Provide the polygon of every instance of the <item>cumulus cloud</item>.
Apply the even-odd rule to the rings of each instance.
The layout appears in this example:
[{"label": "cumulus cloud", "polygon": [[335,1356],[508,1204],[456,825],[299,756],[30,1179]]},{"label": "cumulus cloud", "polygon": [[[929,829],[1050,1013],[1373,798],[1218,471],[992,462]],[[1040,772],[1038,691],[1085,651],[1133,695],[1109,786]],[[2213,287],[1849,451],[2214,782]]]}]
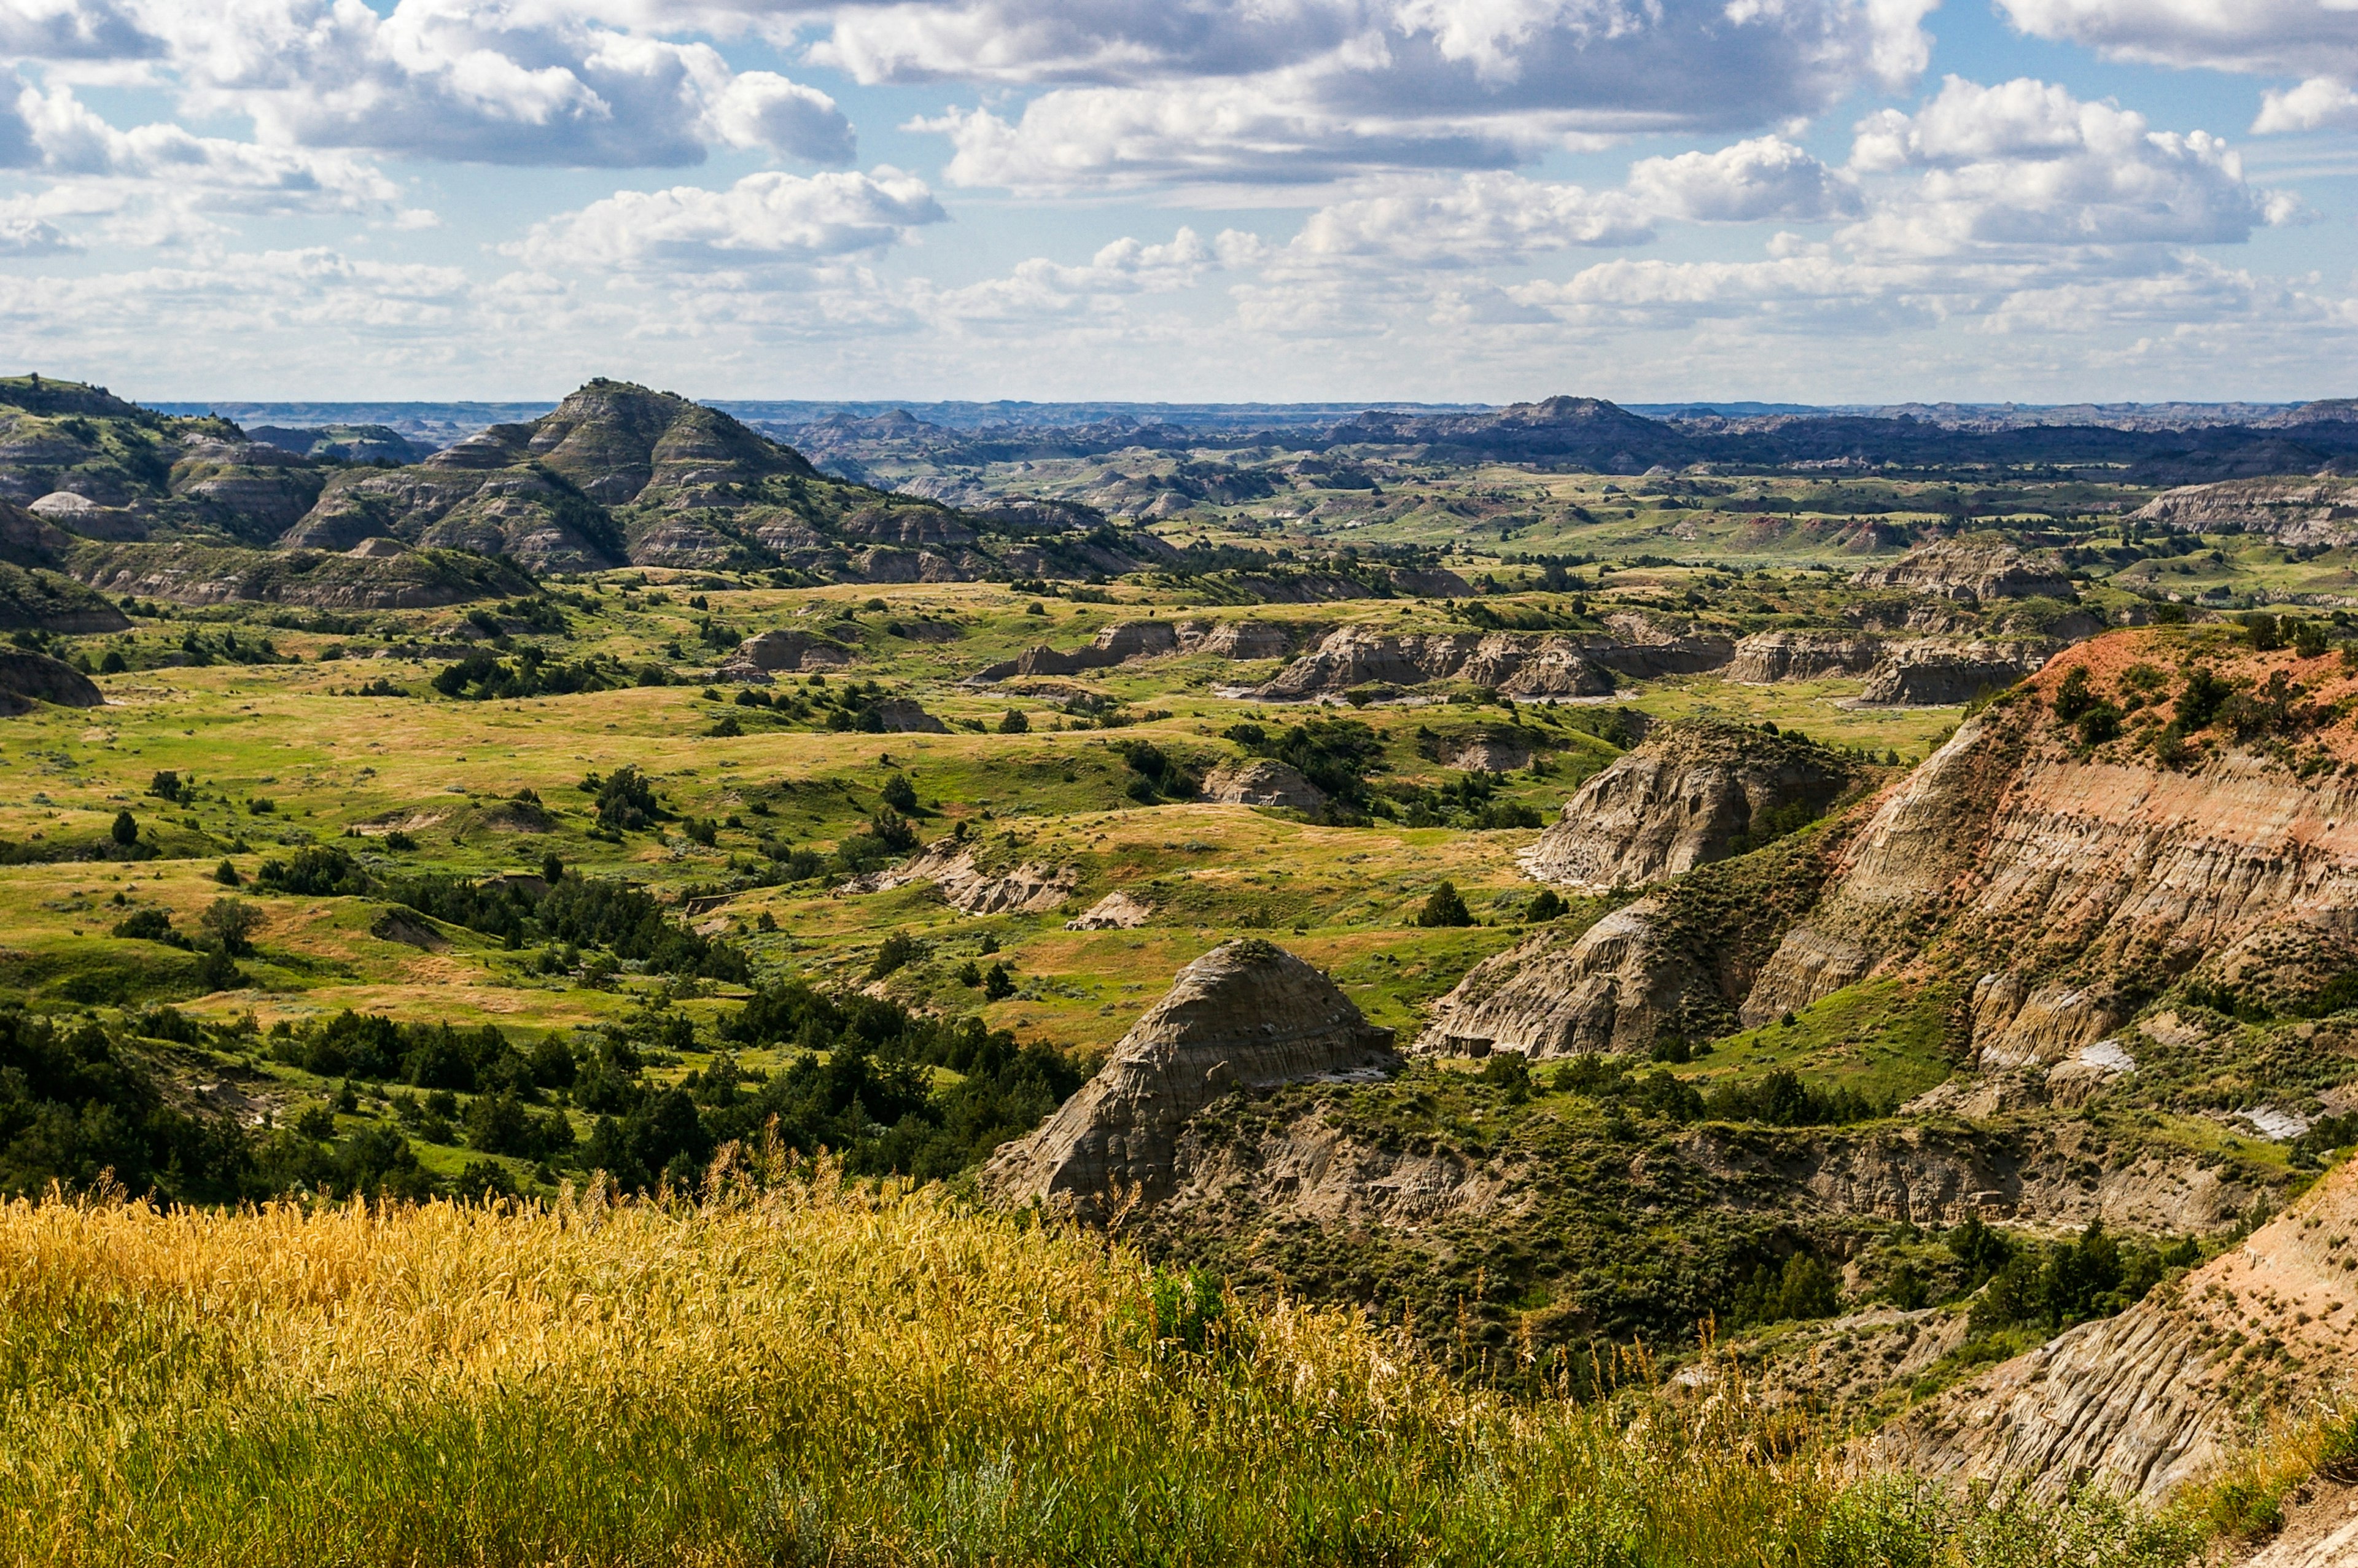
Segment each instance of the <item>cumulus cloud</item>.
[{"label": "cumulus cloud", "polygon": [[1568,138],[1654,131],[1746,127],[1821,111],[1867,82],[1901,85],[1923,68],[1928,42],[1920,24],[1934,0],[1293,0],[1294,4],[1190,8],[1112,0],[1091,5],[1017,0],[918,3],[838,11],[812,56],[868,81],[961,80],[1049,86],[1011,118],[981,107],[916,123],[951,138],[953,183],[1055,191],[1187,180],[1320,180],[1368,170],[1498,169],[1528,160]]},{"label": "cumulus cloud", "polygon": [[0,57],[56,60],[117,60],[145,59],[161,52],[161,41],[138,22],[129,0],[0,0]]},{"label": "cumulus cloud", "polygon": [[1655,212],[1695,222],[1740,222],[1775,220],[1806,222],[1855,215],[1861,207],[1856,184],[1796,146],[1773,135],[1741,142],[1714,153],[1694,151],[1672,157],[1644,159],[1632,166],[1628,182],[1631,196]]},{"label": "cumulus cloud", "polygon": [[2024,79],[1987,87],[1951,76],[1936,97],[1913,114],[1885,109],[1860,123],[1851,165],[1863,174],[1914,174],[1913,183],[1879,198],[1869,216],[1845,237],[1866,250],[1935,255],[1993,248],[2242,242],[2258,226],[2292,221],[2299,212],[2292,199],[2248,184],[2237,154],[2210,134],[2154,132],[2142,115],[2113,104],[2081,101],[2058,85]]},{"label": "cumulus cloud", "polygon": [[57,223],[96,224],[110,239],[152,244],[219,230],[226,218],[343,213],[399,222],[398,188],[373,165],[349,154],[274,146],[195,135],[168,122],[118,129],[94,114],[63,85],[38,91],[0,70],[0,166],[45,178],[46,184],[16,205],[39,222],[7,247],[10,254],[45,254],[70,246]]},{"label": "cumulus cloud", "polygon": [[667,167],[699,163],[713,144],[761,148],[809,162],[848,163],[854,152],[850,124],[828,95],[764,70],[737,74],[712,45],[600,25],[597,5],[569,0],[402,0],[385,16],[358,0],[0,0],[0,55],[58,60],[149,60],[157,80],[177,88],[193,113],[251,116],[262,141],[281,145],[367,149],[481,163],[591,167]]},{"label": "cumulus cloud", "polygon": [[2322,78],[2310,78],[2290,90],[2270,90],[2264,94],[2263,107],[2253,126],[2254,133],[2262,135],[2331,128],[2358,130],[2358,92],[2348,86]]},{"label": "cumulus cloud", "polygon": [[2116,58],[2181,67],[2197,67],[2275,76],[2308,76],[2322,72],[2347,79],[2358,74],[2358,10],[2343,0],[1996,0],[2014,26],[2035,36],[2086,45]]},{"label": "cumulus cloud", "polygon": [[946,216],[921,178],[882,166],[871,173],[845,172],[800,177],[772,171],[748,176],[724,190],[683,186],[653,192],[623,191],[534,227],[526,240],[505,249],[535,267],[616,269],[635,272],[689,272],[800,265],[882,250],[903,241],[918,227],[945,221]]},{"label": "cumulus cloud", "polygon": [[1450,268],[1520,261],[1534,254],[1577,246],[1623,246],[1642,243],[1655,237],[1647,210],[1622,191],[1590,192],[1578,185],[1537,181],[1509,174],[1476,174],[1444,185],[1424,186],[1347,200],[1320,209],[1310,217],[1291,249],[1294,259],[1307,261],[1368,260]]}]

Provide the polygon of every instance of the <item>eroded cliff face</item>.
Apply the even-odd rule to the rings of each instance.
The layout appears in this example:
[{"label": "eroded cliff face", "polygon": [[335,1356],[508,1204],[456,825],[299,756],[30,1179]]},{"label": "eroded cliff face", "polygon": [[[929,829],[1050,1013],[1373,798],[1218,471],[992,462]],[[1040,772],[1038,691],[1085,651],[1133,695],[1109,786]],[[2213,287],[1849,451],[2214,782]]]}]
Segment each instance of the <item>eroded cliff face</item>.
[{"label": "eroded cliff face", "polygon": [[[2281,735],[2242,743],[2214,726],[2169,766],[2129,732],[2091,746],[2052,711],[2073,668],[2101,700],[2133,666],[2167,686],[2160,660],[2177,661],[2151,633],[2125,632],[2060,656],[2020,699],[1975,718],[1885,800],[1859,837],[1829,894],[1785,939],[1742,1006],[1747,1022],[1768,1021],[1871,975],[1923,960],[1973,981],[1972,1050],[1986,1069],[2053,1062],[2115,1032],[2155,995],[2201,963],[2237,968],[2244,953],[2312,952],[2320,975],[2358,932],[2358,777],[2342,768],[2323,708],[2285,696],[2280,726],[2311,725],[2309,761],[2288,755]],[[2324,697],[2350,681],[2338,666],[2288,655],[2226,656],[2208,677],[2259,694],[2278,676],[2281,697],[2306,676]]]},{"label": "eroded cliff face", "polygon": [[1617,675],[1640,679],[1709,670],[1725,665],[1734,653],[1734,642],[1714,633],[1661,631],[1630,616],[1608,636],[1519,633],[1387,634],[1353,625],[1336,630],[1252,694],[1265,700],[1305,700],[1369,686],[1413,687],[1442,680],[1463,680],[1521,698],[1602,696],[1615,689]]},{"label": "eroded cliff face", "polygon": [[2166,492],[2134,514],[2135,519],[2189,533],[2214,532],[2228,524],[2270,535],[2292,545],[2343,545],[2358,538],[2358,479],[2322,477],[2248,479],[2183,487]]},{"label": "eroded cliff face", "polygon": [[2158,1498],[2203,1476],[2244,1438],[2251,1413],[2297,1411],[2317,1394],[2339,1386],[2358,1365],[2358,1164],[2344,1162],[2284,1214],[2236,1248],[2113,1318],[2080,1325],[1921,1407],[1877,1436],[1870,1446],[1878,1457],[1933,1473],[2020,1486],[2050,1497],[2082,1480]]},{"label": "eroded cliff face", "polygon": [[1639,746],[1590,780],[1563,808],[1559,818],[1520,859],[1525,872],[1541,881],[1586,890],[1650,884],[1749,848],[1822,813],[1855,780],[1856,771],[1840,756],[1811,743],[1740,726],[1691,719],[1660,727]]},{"label": "eroded cliff face", "polygon": [[1892,563],[1862,568],[1854,580],[1867,588],[1895,588],[1934,598],[1977,600],[2004,598],[2045,597],[2070,598],[2073,592],[2067,576],[2053,562],[2028,556],[2006,542],[1988,539],[1960,539],[1936,542],[1918,549]]},{"label": "eroded cliff face", "polygon": [[981,1187],[997,1203],[1068,1202],[1083,1218],[1101,1218],[1132,1192],[1149,1203],[1169,1197],[1177,1185],[1177,1145],[1191,1119],[1206,1105],[1238,1088],[1262,1088],[1320,1076],[1385,1074],[1398,1067],[1390,1030],[1371,1025],[1334,984],[1311,966],[1266,940],[1242,939],[1223,944],[1180,970],[1171,989],[1126,1033],[1101,1071],[1030,1137],[1001,1148],[982,1170]]}]

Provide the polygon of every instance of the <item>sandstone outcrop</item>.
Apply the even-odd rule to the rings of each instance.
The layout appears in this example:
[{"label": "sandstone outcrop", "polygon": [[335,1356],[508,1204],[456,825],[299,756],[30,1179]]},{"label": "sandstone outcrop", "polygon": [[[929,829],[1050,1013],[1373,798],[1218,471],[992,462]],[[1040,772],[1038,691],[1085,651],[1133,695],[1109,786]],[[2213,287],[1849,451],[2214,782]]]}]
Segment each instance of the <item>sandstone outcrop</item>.
[{"label": "sandstone outcrop", "polygon": [[1486,1056],[1498,1051],[1517,1052],[1535,1061],[1581,1054],[1644,1052],[1676,1014],[1682,994],[1696,977],[1664,949],[1661,929],[1666,911],[1659,900],[1645,899],[1608,914],[1574,941],[1544,929],[1478,966],[1433,1007],[1430,1024],[1415,1044],[1418,1051],[1434,1054]]},{"label": "sandstone outcrop", "polygon": [[1459,771],[1501,773],[1531,766],[1531,752],[1525,743],[1512,735],[1479,735],[1472,738],[1448,759],[1447,766]]},{"label": "sandstone outcrop", "polygon": [[790,629],[774,629],[744,639],[717,673],[719,679],[743,682],[765,682],[773,673],[838,669],[851,662],[855,652],[843,644],[811,633]]},{"label": "sandstone outcrop", "polygon": [[1077,931],[1130,929],[1143,925],[1152,914],[1152,907],[1122,892],[1117,891],[1108,894],[1077,917],[1066,922],[1065,929]]},{"label": "sandstone outcrop", "polygon": [[[2154,1499],[2200,1478],[2246,1439],[2245,1413],[2255,1406],[2291,1412],[2342,1382],[2358,1365],[2358,1289],[2347,1269],[2358,1221],[2358,1162],[2344,1162],[2284,1214],[2233,1249],[2112,1318],[2084,1324],[1913,1411],[1872,1440],[1877,1456],[1932,1473],[2024,1487],[2050,1498],[2083,1480]],[[2256,1341],[2271,1353],[2243,1353]]]},{"label": "sandstone outcrop", "polygon": [[2340,546],[2358,541],[2358,479],[2317,477],[2302,479],[2247,479],[2185,487],[2166,492],[2132,515],[2134,520],[2188,533],[2216,532],[2230,525],[2268,535],[2290,545]]},{"label": "sandstone outcrop", "polygon": [[1804,681],[1866,673],[1884,658],[1884,645],[1879,639],[1837,633],[1777,631],[1756,633],[1737,642],[1725,677],[1742,684],[1770,684],[1786,681]]},{"label": "sandstone outcrop", "polygon": [[0,648],[0,715],[17,716],[32,710],[37,702],[73,708],[103,707],[105,697],[92,681],[73,667],[46,654],[20,649]]},{"label": "sandstone outcrop", "polygon": [[1617,676],[1643,679],[1715,669],[1729,661],[1735,644],[1724,636],[1707,633],[1657,633],[1642,640],[1551,633],[1487,633],[1388,634],[1352,625],[1336,630],[1251,694],[1265,701],[1308,700],[1369,686],[1411,687],[1455,679],[1490,687],[1520,699],[1606,695],[1615,688]]},{"label": "sandstone outcrop", "polygon": [[1191,1117],[1228,1092],[1326,1076],[1388,1073],[1397,1068],[1390,1031],[1373,1026],[1331,981],[1300,958],[1266,941],[1245,939],[1224,944],[1181,969],[1171,989],[1131,1027],[1099,1073],[1028,1138],[1001,1148],[983,1168],[981,1188],[995,1203],[1069,1202],[1083,1218],[1102,1218],[1130,1192],[1151,1203],[1167,1197],[1178,1187],[1177,1144]]},{"label": "sandstone outcrop", "polygon": [[2055,649],[2052,643],[1930,640],[1893,645],[1872,669],[1856,702],[1861,706],[1921,707],[1960,705],[2011,686],[2042,667]]},{"label": "sandstone outcrop", "polygon": [[1202,651],[1234,660],[1246,661],[1284,657],[1292,653],[1294,645],[1292,629],[1279,622],[1245,620],[1221,622],[1203,633],[1200,644]]},{"label": "sandstone outcrop", "polygon": [[933,881],[949,904],[966,914],[1042,913],[1055,908],[1078,885],[1079,874],[1076,868],[1023,862],[996,873],[978,866],[975,849],[944,839],[898,866],[852,879],[838,891],[848,893],[884,892],[920,881]]},{"label": "sandstone outcrop", "polygon": [[985,683],[1017,676],[1057,676],[1076,675],[1092,669],[1109,668],[1136,658],[1154,657],[1181,649],[1180,628],[1170,622],[1150,620],[1112,623],[1101,629],[1091,644],[1067,651],[1043,644],[1027,649],[1014,660],[999,662],[978,672],[968,679]]},{"label": "sandstone outcrop", "polygon": [[1711,721],[1690,720],[1658,727],[1641,744],[1587,782],[1520,860],[1526,873],[1541,881],[1586,890],[1649,884],[1752,846],[1756,839],[1819,815],[1855,781],[1855,771],[1837,755],[1807,741]]},{"label": "sandstone outcrop", "polygon": [[1938,542],[1917,549],[1895,562],[1861,568],[1853,580],[1866,588],[1898,589],[1930,597],[1963,600],[2035,597],[2071,598],[2073,591],[2068,576],[2056,565],[2026,555],[2009,544],[1996,540],[1957,539]]},{"label": "sandstone outcrop", "polygon": [[1314,811],[1326,805],[1326,794],[1292,766],[1264,758],[1216,768],[1204,781],[1202,797],[1212,802]]},{"label": "sandstone outcrop", "polygon": [[2217,979],[2266,972],[2281,1005],[2321,986],[2358,935],[2358,780],[2329,769],[2306,780],[2266,752],[2219,738],[2196,760],[2173,770],[2120,746],[2088,753],[2045,706],[2071,667],[2116,670],[2142,656],[2169,657],[2152,633],[2120,632],[2060,656],[2019,696],[1974,718],[1882,802],[1849,848],[1847,863],[1818,906],[1787,934],[1742,1005],[1747,1024],[1770,1021],[1877,972],[1894,972],[1921,960],[1970,980],[1971,1051],[1988,1070],[2053,1066],[2114,1036],[2144,1003],[2202,963]]}]

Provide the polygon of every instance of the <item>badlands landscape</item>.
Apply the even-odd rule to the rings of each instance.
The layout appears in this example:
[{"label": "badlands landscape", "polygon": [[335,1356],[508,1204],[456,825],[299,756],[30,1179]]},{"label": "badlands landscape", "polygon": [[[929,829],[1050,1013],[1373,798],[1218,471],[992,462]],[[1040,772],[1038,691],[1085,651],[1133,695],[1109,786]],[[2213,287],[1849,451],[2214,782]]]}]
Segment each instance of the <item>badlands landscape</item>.
[{"label": "badlands landscape", "polygon": [[1123,415],[957,427],[912,413],[708,405],[616,380],[471,429],[468,406],[183,412],[33,375],[0,382],[0,1541],[23,1563],[1234,1562],[2324,1564],[2358,1560],[2358,410],[2332,402],[2161,423],[1641,415],[1587,398],[1445,413],[1246,411],[1188,426]]}]

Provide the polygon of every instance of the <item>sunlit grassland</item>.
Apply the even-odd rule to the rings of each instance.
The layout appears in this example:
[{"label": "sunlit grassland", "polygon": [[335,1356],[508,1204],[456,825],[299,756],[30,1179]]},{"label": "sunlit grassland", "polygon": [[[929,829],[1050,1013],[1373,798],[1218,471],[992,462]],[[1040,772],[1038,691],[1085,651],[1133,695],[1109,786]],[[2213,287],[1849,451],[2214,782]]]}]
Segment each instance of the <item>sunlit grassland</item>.
[{"label": "sunlit grassland", "polygon": [[702,1205],[610,1203],[595,1194],[535,1208],[275,1206],[227,1214],[20,1201],[0,1211],[0,1556],[73,1568],[104,1565],[948,1563],[1893,1564],[2179,1563],[2196,1532],[2104,1504],[1993,1510],[1898,1476],[1848,1476],[1828,1434],[1757,1404],[1732,1376],[1681,1400],[1658,1398],[1631,1361],[1628,1391],[1605,1403],[1516,1400],[1447,1380],[1400,1341],[1340,1311],[1244,1303],[1157,1279],[1100,1238],[956,1209],[936,1194],[847,1190],[826,1174],[787,1180],[773,1163],[764,1190],[725,1184]]}]

